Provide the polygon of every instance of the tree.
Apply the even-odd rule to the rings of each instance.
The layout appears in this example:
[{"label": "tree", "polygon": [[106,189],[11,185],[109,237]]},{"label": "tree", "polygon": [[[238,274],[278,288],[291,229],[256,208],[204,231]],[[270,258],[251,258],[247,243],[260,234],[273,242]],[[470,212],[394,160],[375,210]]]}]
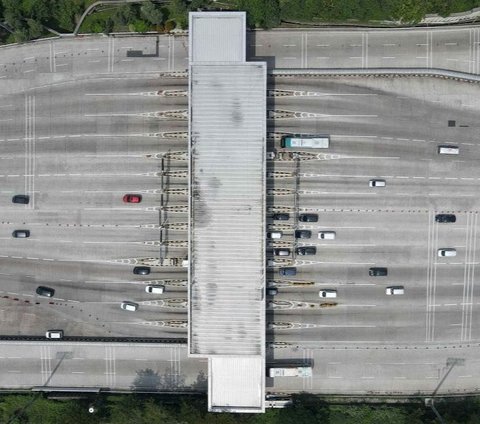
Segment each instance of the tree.
[{"label": "tree", "polygon": [[247,19],[250,27],[261,27],[267,29],[280,25],[280,5],[278,0],[240,0],[238,5],[239,9],[247,10]]},{"label": "tree", "polygon": [[143,3],[140,9],[142,15],[146,20],[152,24],[161,24],[163,20],[163,15],[160,9],[154,4],[153,4],[150,0]]},{"label": "tree", "polygon": [[75,24],[75,17],[81,13],[82,8],[82,4],[78,0],[74,1],[70,0],[57,0],[56,5],[52,8],[54,18],[57,22],[58,27],[65,30],[73,31]]},{"label": "tree", "polygon": [[180,28],[184,29],[188,27],[187,10],[187,6],[185,0],[172,0],[172,2],[168,5],[168,9],[170,13],[169,18],[174,20]]},{"label": "tree", "polygon": [[114,23],[122,26],[127,25],[134,22],[138,17],[137,9],[133,5],[129,4],[125,4],[118,8],[117,9],[113,16]]}]

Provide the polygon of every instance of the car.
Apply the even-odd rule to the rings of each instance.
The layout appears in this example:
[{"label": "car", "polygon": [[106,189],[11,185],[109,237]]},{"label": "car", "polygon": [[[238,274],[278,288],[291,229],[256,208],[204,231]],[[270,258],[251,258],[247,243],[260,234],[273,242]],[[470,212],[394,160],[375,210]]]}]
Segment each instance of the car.
[{"label": "car", "polygon": [[36,293],[41,296],[48,297],[53,297],[55,292],[55,290],[51,288],[44,286],[38,286],[36,290]]},{"label": "car", "polygon": [[298,247],[296,250],[296,254],[301,256],[314,255],[316,254],[316,247],[312,246],[307,246],[309,247]]},{"label": "car", "polygon": [[322,231],[318,233],[318,238],[321,239],[330,240],[334,240],[336,237],[336,232],[334,231]]},{"label": "car", "polygon": [[62,339],[63,337],[63,330],[49,330],[45,333],[45,337],[48,339]]},{"label": "car", "polygon": [[151,268],[147,266],[135,266],[133,270],[133,274],[138,275],[149,275],[151,271]]},{"label": "car", "polygon": [[14,195],[12,198],[12,203],[21,204],[28,204],[29,202],[29,196],[27,195]]},{"label": "car", "polygon": [[456,256],[456,249],[454,248],[440,248],[442,249],[438,249],[438,256],[441,257],[452,257]]},{"label": "car", "polygon": [[390,286],[392,287],[387,287],[385,292],[387,296],[388,295],[404,295],[404,287],[402,286]]},{"label": "car", "polygon": [[313,233],[309,230],[296,230],[295,233],[295,238],[298,239],[307,239],[311,238],[311,234]]},{"label": "car", "polygon": [[372,187],[385,187],[386,185],[386,181],[382,179],[371,179],[369,182],[369,186]]},{"label": "car", "polygon": [[299,219],[300,222],[318,222],[318,215],[316,214],[300,214],[298,219]]},{"label": "car", "polygon": [[439,223],[455,223],[456,221],[456,216],[453,214],[437,214],[435,217],[435,221]]},{"label": "car", "polygon": [[282,276],[295,276],[297,273],[297,269],[294,267],[287,267],[285,268],[280,268],[279,270],[279,274]]},{"label": "car", "polygon": [[139,306],[138,304],[130,301],[123,301],[120,306],[121,308],[122,309],[128,311],[132,311],[132,312],[137,310]]},{"label": "car", "polygon": [[155,294],[163,294],[165,290],[165,287],[162,285],[147,285],[145,289],[146,293]]},{"label": "car", "polygon": [[373,277],[382,276],[387,276],[388,274],[388,269],[385,267],[373,267],[369,268],[369,276],[375,276]]},{"label": "car", "polygon": [[138,194],[125,194],[123,197],[123,202],[128,203],[140,203],[142,200],[142,195]]},{"label": "car", "polygon": [[319,297],[322,298],[336,298],[337,296],[337,291],[333,289],[325,289],[319,291]]},{"label": "car", "polygon": [[278,289],[275,287],[269,287],[268,289],[267,287],[266,294],[269,296],[274,296],[278,294]]},{"label": "car", "polygon": [[30,237],[30,231],[28,230],[14,230],[12,234],[12,237],[17,238],[26,238]]},{"label": "car", "polygon": [[273,220],[286,221],[290,219],[290,217],[288,213],[277,213],[272,215]]},{"label": "car", "polygon": [[267,238],[270,239],[280,239],[282,237],[283,233],[279,231],[275,232],[267,232]]},{"label": "car", "polygon": [[273,254],[276,256],[289,256],[291,253],[290,249],[286,248],[276,248],[278,249],[273,249]]}]

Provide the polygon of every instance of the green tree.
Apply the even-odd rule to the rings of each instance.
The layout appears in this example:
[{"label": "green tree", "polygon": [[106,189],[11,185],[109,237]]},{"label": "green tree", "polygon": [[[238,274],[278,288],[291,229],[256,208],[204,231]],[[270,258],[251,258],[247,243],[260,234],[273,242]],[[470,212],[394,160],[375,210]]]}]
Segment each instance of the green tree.
[{"label": "green tree", "polygon": [[175,21],[179,27],[183,29],[187,28],[188,24],[187,10],[187,5],[185,0],[172,0],[170,4],[167,6],[169,11],[169,18]]},{"label": "green tree", "polygon": [[53,9],[53,18],[56,20],[58,27],[64,30],[73,31],[76,23],[75,19],[77,15],[80,15],[83,8],[83,0],[57,0]]},{"label": "green tree", "polygon": [[278,0],[239,0],[238,6],[240,10],[247,10],[247,20],[250,27],[261,27],[267,29],[280,25],[280,5]]},{"label": "green tree", "polygon": [[149,29],[149,24],[143,20],[139,19],[136,19],[129,27],[129,28],[133,28],[133,31],[141,33],[144,33],[148,31]]},{"label": "green tree", "polygon": [[150,1],[145,1],[140,8],[141,14],[146,20],[152,24],[161,24],[163,20],[163,15],[160,9],[154,4]]},{"label": "green tree", "polygon": [[396,5],[393,12],[393,16],[402,22],[409,23],[414,23],[418,22],[425,16],[427,9],[427,2],[424,0],[399,0]]},{"label": "green tree", "polygon": [[28,30],[28,38],[31,39],[37,38],[41,36],[44,31],[44,29],[43,25],[39,22],[33,19],[29,19],[27,20]]}]

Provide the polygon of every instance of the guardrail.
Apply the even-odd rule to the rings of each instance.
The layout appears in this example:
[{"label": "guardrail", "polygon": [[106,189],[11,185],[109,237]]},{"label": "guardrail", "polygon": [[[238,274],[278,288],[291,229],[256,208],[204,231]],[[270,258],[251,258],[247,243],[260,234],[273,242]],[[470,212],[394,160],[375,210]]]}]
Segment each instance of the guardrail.
[{"label": "guardrail", "polygon": [[0,341],[39,341],[47,343],[64,342],[98,342],[121,343],[129,343],[172,344],[187,344],[187,338],[163,338],[119,337],[92,337],[70,336],[66,336],[59,340],[46,339],[45,337],[39,336],[10,336],[0,335]]},{"label": "guardrail", "polygon": [[280,68],[269,71],[269,76],[283,76],[287,77],[308,76],[326,76],[333,77],[337,76],[346,77],[355,77],[359,76],[376,77],[432,77],[450,79],[467,82],[472,82],[476,83],[480,82],[480,75],[473,74],[436,68],[346,68],[312,69],[290,68]]}]

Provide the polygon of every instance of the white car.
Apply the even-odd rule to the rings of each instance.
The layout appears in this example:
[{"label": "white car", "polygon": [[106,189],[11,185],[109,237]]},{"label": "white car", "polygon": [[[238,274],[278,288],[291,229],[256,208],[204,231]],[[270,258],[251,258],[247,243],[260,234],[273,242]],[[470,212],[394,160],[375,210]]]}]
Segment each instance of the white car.
[{"label": "white car", "polygon": [[267,232],[267,238],[272,239],[280,239],[282,237],[283,233],[278,231],[276,232]]},{"label": "white car", "polygon": [[319,297],[322,298],[336,298],[337,296],[337,291],[333,289],[325,289],[319,291]]},{"label": "white car", "polygon": [[128,311],[135,311],[137,310],[139,305],[137,303],[126,301],[125,301],[121,303],[121,309]]},{"label": "white car", "polygon": [[48,339],[56,339],[58,340],[63,338],[63,330],[49,330],[45,333],[45,337]]},{"label": "white car", "polygon": [[155,294],[163,294],[165,290],[165,287],[162,285],[147,285],[145,289],[146,293]]},{"label": "white car", "polygon": [[441,257],[452,257],[456,256],[456,249],[452,248],[440,248],[442,249],[438,249],[438,256]]},{"label": "white car", "polygon": [[330,240],[334,240],[336,237],[336,232],[332,231],[323,231],[318,233],[318,238],[321,239]]},{"label": "white car", "polygon": [[404,287],[402,286],[393,286],[391,287],[387,287],[386,290],[386,295],[404,295]]},{"label": "white car", "polygon": [[385,187],[386,185],[386,181],[382,179],[371,179],[369,182],[369,186],[372,187]]}]

